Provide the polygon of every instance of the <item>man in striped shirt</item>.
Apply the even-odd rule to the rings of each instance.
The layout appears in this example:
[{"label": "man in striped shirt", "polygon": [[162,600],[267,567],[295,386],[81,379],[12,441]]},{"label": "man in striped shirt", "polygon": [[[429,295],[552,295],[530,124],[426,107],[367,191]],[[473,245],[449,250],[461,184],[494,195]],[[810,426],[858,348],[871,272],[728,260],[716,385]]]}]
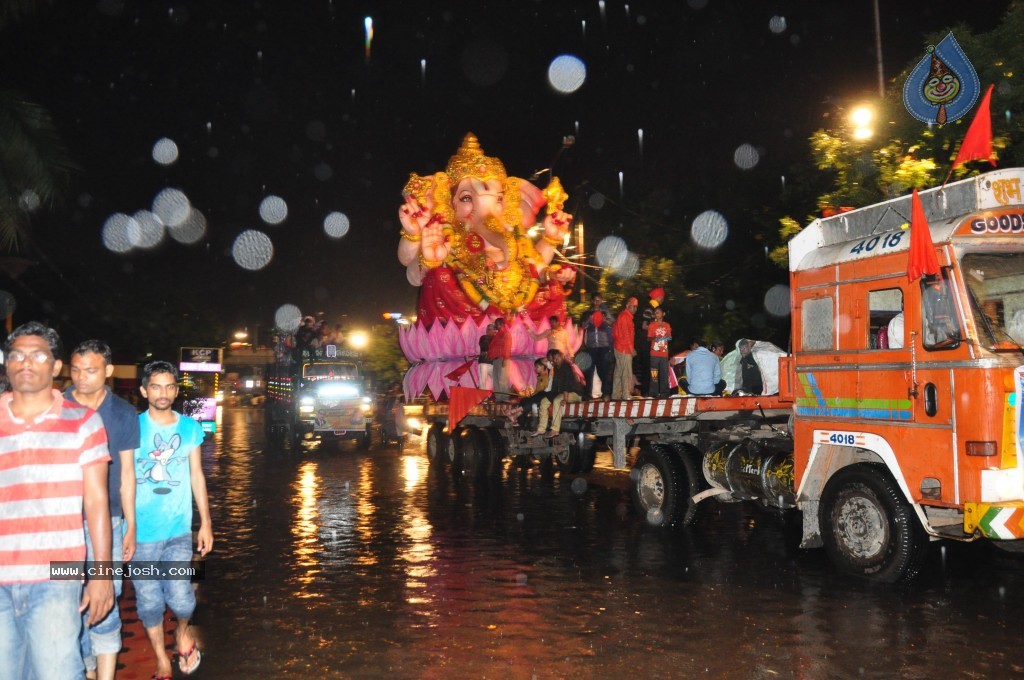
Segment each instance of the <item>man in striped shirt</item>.
[{"label": "man in striped shirt", "polygon": [[83,523],[83,510],[91,533],[96,560],[110,562],[111,532],[107,490],[108,454],[106,434],[99,416],[93,410],[67,403],[51,383],[61,369],[59,337],[55,331],[34,321],[18,327],[7,339],[4,350],[11,392],[0,396],[0,678],[81,679],[84,669],[78,639],[82,623],[80,612],[87,611],[89,626],[102,620],[114,603],[112,581],[104,578],[90,579],[83,594],[81,575],[67,580],[51,578],[51,562],[84,562],[86,551]]}]

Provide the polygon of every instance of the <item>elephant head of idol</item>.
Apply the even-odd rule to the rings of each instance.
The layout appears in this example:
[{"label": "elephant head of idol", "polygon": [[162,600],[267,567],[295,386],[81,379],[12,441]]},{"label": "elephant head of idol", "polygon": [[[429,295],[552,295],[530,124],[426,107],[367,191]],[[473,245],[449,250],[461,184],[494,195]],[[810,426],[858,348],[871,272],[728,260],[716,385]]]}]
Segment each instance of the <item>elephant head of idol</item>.
[{"label": "elephant head of idol", "polygon": [[535,223],[537,211],[547,202],[540,190],[525,180],[508,176],[500,159],[486,156],[475,135],[468,133],[457,151],[449,160],[446,173],[451,191],[451,201],[455,232],[460,237],[468,259],[481,259],[486,266],[501,270],[506,268],[518,257],[517,236]]}]

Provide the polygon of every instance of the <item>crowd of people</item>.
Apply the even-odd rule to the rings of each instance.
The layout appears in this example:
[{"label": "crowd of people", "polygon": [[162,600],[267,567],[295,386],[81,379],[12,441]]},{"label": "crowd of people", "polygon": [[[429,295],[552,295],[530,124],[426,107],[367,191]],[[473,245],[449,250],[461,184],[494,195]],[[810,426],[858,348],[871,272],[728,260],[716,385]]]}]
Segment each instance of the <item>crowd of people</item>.
[{"label": "crowd of people", "polygon": [[[670,366],[670,348],[673,332],[664,308],[665,290],[658,287],[650,292],[648,301],[641,312],[636,297],[629,298],[617,315],[611,312],[600,294],[593,295],[590,307],[581,317],[582,347],[574,358],[566,330],[558,317],[551,317],[549,330],[530,334],[534,340],[547,339],[547,354],[534,362],[536,383],[531,393],[520,397],[520,410],[515,410],[521,426],[527,427],[529,414],[536,408],[540,422],[534,435],[552,438],[559,433],[562,405],[587,399],[620,400],[682,396],[721,396],[727,391],[720,364],[726,349],[720,340],[708,342],[696,336],[689,340],[685,358]],[[496,401],[507,401],[511,395],[505,368],[510,357],[511,344],[503,318],[497,318],[480,340],[480,363],[492,377]],[[745,393],[760,394],[762,387],[760,372],[752,353],[754,341],[740,342],[742,381]]]},{"label": "crowd of people", "polygon": [[110,347],[97,339],[84,341],[70,353],[70,384],[63,393],[53,387],[62,367],[60,338],[54,330],[34,321],[14,329],[3,347],[8,384],[0,398],[0,679],[114,678],[117,655],[122,646],[118,599],[125,573],[132,573],[139,615],[157,661],[152,677],[160,680],[172,678],[172,660],[167,650],[163,621],[167,608],[176,616],[175,654],[179,671],[186,676],[198,669],[202,656],[188,625],[197,602],[186,569],[193,557],[193,503],[200,517],[195,550],[204,557],[213,547],[213,535],[200,449],[204,435],[198,423],[172,409],[178,393],[178,370],[168,361],[153,361],[143,368],[140,391],[148,407],[141,413],[106,386],[113,369]]}]

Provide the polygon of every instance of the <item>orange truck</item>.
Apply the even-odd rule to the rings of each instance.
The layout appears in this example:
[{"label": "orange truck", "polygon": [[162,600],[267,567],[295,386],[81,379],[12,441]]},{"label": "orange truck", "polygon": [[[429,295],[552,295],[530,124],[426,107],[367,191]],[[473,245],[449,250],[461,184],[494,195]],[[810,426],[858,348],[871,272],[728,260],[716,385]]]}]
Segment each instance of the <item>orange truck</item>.
[{"label": "orange truck", "polygon": [[911,281],[908,275],[910,195],[812,222],[789,243],[792,353],[779,360],[779,394],[767,396],[697,397],[567,404],[560,437],[552,441],[533,437],[502,415],[507,405],[493,404],[473,410],[450,437],[439,421],[428,432],[427,455],[465,471],[494,472],[502,456],[546,456],[564,472],[584,473],[593,465],[597,439],[608,439],[615,467],[626,467],[627,443],[639,444],[630,483],[635,508],[653,524],[674,525],[692,522],[704,501],[755,501],[769,508],[798,509],[802,514],[802,547],[822,547],[841,571],[889,583],[912,578],[922,568],[929,541],[993,539],[1009,547],[1024,535],[1024,457],[1020,456],[1022,386],[1024,382],[1024,170],[1007,168],[920,193],[940,272]]}]

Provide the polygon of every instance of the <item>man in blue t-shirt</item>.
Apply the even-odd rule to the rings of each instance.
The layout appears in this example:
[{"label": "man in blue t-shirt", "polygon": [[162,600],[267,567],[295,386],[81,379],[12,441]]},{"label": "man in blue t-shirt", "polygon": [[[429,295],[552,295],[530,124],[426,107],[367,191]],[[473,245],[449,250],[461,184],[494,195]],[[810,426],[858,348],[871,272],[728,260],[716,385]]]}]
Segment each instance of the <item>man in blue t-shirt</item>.
[{"label": "man in blue t-shirt", "polygon": [[[136,536],[135,501],[136,483],[133,456],[140,444],[139,423],[136,409],[124,399],[112,393],[106,383],[113,373],[111,350],[107,344],[98,340],[86,340],[73,350],[70,360],[70,375],[73,384],[63,393],[66,400],[91,408],[99,414],[106,430],[111,460],[108,479],[108,492],[111,522],[111,557],[114,562],[131,560],[135,552]],[[114,680],[117,656],[121,648],[119,607],[115,604],[105,619],[90,628],[83,620],[80,642],[87,675],[101,680]],[[116,574],[113,578],[115,598],[120,597],[122,589],[122,578]],[[94,561],[90,535],[86,525],[87,560]]]},{"label": "man in blue t-shirt", "polygon": [[[204,437],[201,427],[195,420],[183,416],[171,409],[178,390],[176,368],[167,361],[154,361],[144,367],[140,390],[150,407],[139,415],[141,447],[135,451],[137,534],[136,564],[151,563],[189,563],[192,556],[192,510],[193,500],[200,516],[200,524],[197,534],[197,551],[204,556],[213,548],[213,537],[205,477],[202,470],[200,446]],[[132,580],[136,588],[138,614],[144,626],[157,661],[154,677],[171,677],[171,662],[166,650],[162,623],[165,609],[169,607],[177,618],[176,640],[179,668],[184,675],[192,674],[200,664],[201,654],[188,628],[196,603],[189,579],[180,577],[161,580],[140,578]]]},{"label": "man in blue t-shirt", "polygon": [[686,356],[685,365],[686,379],[679,381],[679,387],[686,393],[693,395],[721,395],[727,383],[721,377],[720,363],[718,354],[707,349],[703,340],[699,338],[692,338],[690,345],[690,350]]}]

